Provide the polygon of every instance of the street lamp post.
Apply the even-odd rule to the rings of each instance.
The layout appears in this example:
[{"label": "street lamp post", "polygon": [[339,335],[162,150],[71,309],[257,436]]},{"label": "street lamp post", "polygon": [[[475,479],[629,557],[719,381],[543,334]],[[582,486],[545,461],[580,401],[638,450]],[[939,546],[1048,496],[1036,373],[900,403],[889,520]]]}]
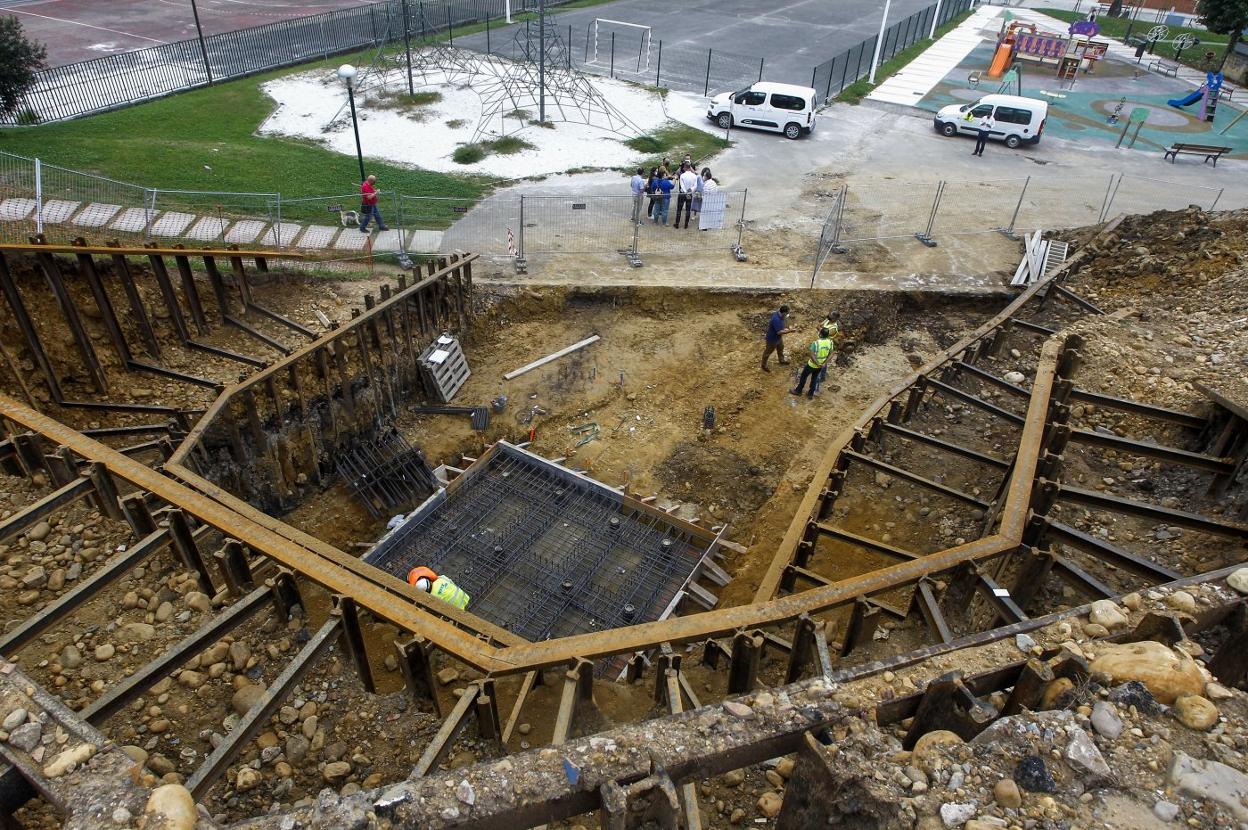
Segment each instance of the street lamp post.
[{"label": "street lamp post", "polygon": [[889,11],[891,0],[886,0],[881,21],[880,28],[876,43],[869,76],[869,84],[874,85],[875,83],[876,71],[879,61],[885,36]]},{"label": "street lamp post", "polygon": [[360,177],[362,183],[366,177],[358,126],[358,122],[353,93],[353,83],[358,73],[355,67],[350,64],[343,64],[337,71],[337,75],[345,84],[347,88],[358,161]]}]

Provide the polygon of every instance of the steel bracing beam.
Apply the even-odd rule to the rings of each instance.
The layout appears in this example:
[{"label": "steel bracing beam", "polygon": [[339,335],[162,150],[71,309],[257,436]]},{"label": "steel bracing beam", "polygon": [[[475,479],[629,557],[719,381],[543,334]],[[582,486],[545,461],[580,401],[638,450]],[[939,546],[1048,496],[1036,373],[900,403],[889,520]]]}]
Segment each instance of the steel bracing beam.
[{"label": "steel bracing beam", "polygon": [[959,360],[952,363],[957,370],[972,375],[977,379],[986,382],[1011,394],[1024,399],[1030,397],[1030,391],[1022,386],[1012,383],[973,364]]},{"label": "steel bracing beam", "polygon": [[926,554],[913,552],[899,548],[887,543],[856,534],[826,522],[817,522],[816,526],[819,532],[847,543],[855,545],[902,560],[912,560],[920,558]]},{"label": "steel bracing beam", "polygon": [[258,700],[185,783],[195,799],[201,799],[226,770],[243,747],[263,729],[268,726],[270,717],[276,712],[292,688],[299,683],[319,658],[331,648],[340,636],[341,619],[331,616],[309,640]]},{"label": "steel bracing beam", "polygon": [[928,386],[938,392],[954,398],[984,411],[996,417],[1020,426],[1024,421],[1024,417],[984,400],[978,396],[939,380],[929,377],[927,381]]},{"label": "steel bracing beam", "polygon": [[114,683],[104,693],[80,713],[91,724],[98,725],[159,682],[192,657],[209,647],[273,602],[272,588],[263,585],[220,612],[210,621],[120,682]]},{"label": "steel bracing beam", "polygon": [[1129,399],[1119,398],[1075,387],[1070,392],[1070,400],[1092,404],[1098,407],[1128,412],[1150,418],[1161,420],[1196,429],[1203,429],[1207,423],[1206,418],[1189,413],[1156,406]]},{"label": "steel bracing beam", "polygon": [[1009,462],[945,440],[919,432],[908,429],[899,425],[882,422],[880,426],[886,432],[911,441],[922,443],[971,460],[1001,469],[1008,469]]},{"label": "steel bracing beam", "polygon": [[1162,583],[1181,578],[1178,572],[1155,563],[1137,554],[1131,552],[1063,523],[1046,517],[1044,536],[1050,540],[1069,546],[1090,554],[1122,570],[1155,583]]},{"label": "steel bracing beam", "polygon": [[987,503],[975,496],[963,492],[862,453],[846,449],[842,453],[846,458],[877,470],[891,476],[928,489],[945,496],[971,505],[983,509],[989,507]]},{"label": "steel bracing beam", "polygon": [[1230,459],[1218,458],[1171,447],[1133,440],[1099,432],[1080,429],[1071,429],[1069,438],[1070,442],[1102,447],[1182,465],[1225,476],[1234,471],[1234,464]]},{"label": "steel bracing beam", "polygon": [[[1201,515],[1122,498],[1097,491],[1057,483],[1057,496],[1059,500],[1116,513],[1130,515],[1151,520],[1164,522],[1211,534],[1239,538],[1248,538],[1248,525],[1216,521]],[[1044,483],[1045,479],[1040,479],[1039,483]]]},{"label": "steel bracing beam", "polygon": [[0,543],[4,543],[22,531],[65,506],[93,492],[95,487],[89,477],[78,477],[11,516],[0,521]]}]

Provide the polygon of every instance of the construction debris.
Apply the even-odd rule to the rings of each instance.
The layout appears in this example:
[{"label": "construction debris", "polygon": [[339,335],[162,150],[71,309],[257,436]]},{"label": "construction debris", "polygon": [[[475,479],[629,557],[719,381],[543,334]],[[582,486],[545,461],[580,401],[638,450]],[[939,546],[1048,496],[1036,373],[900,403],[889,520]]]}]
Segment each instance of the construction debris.
[{"label": "construction debris", "polygon": [[510,380],[591,344],[601,339],[598,334],[590,337],[517,369],[503,375],[505,380]]}]

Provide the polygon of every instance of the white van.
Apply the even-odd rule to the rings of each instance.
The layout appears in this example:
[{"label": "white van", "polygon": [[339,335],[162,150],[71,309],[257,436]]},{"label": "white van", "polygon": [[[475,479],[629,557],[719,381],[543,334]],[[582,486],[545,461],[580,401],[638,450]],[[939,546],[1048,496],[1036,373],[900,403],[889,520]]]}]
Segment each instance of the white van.
[{"label": "white van", "polygon": [[745,89],[732,93],[723,93],[711,99],[706,116],[725,130],[733,126],[745,126],[783,133],[788,139],[795,139],[814,130],[816,121],[815,110],[817,100],[815,88],[778,83],[758,82]]},{"label": "white van", "polygon": [[1003,140],[1008,148],[1014,149],[1024,143],[1034,144],[1039,142],[1045,125],[1048,103],[1041,100],[1009,95],[991,94],[983,97],[974,104],[950,105],[939,110],[934,118],[935,129],[943,135],[951,137],[960,133],[967,135],[976,135],[978,121],[986,115],[991,115],[996,125],[990,133],[990,138]]}]

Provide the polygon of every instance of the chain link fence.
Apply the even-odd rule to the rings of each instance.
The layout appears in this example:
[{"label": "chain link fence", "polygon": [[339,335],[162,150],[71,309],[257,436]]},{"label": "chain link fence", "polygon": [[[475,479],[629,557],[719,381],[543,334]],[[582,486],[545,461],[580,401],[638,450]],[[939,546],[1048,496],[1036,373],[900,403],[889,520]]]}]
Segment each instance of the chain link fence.
[{"label": "chain link fence", "polygon": [[[926,39],[937,29],[971,8],[976,0],[942,0],[890,25],[884,32],[879,58],[881,65],[907,47]],[[815,67],[812,72],[811,85],[826,103],[855,82],[869,75],[879,34],[867,38]]]}]

